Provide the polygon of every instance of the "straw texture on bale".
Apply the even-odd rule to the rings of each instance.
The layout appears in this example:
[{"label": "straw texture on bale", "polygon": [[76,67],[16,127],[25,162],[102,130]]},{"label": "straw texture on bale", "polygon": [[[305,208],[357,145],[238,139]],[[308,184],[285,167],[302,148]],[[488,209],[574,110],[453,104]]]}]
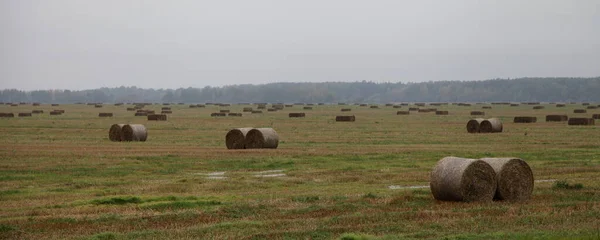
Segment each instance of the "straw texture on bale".
[{"label": "straw texture on bale", "polygon": [[497,186],[496,175],[493,168],[487,163],[481,160],[453,157],[445,157],[438,162],[431,173],[430,180],[430,185],[431,191],[435,199],[445,201],[463,201],[467,202],[482,201],[493,201]]},{"label": "straw texture on bale", "polygon": [[410,113],[410,111],[397,111],[397,113],[395,114],[400,115],[409,115]]},{"label": "straw texture on bale", "polygon": [[546,122],[557,122],[568,121],[568,116],[566,115],[547,115],[546,118]]},{"label": "straw texture on bale", "polygon": [[147,130],[145,126],[141,124],[127,124],[122,127],[122,141],[146,141],[147,137]]},{"label": "straw texture on bale", "polygon": [[97,116],[102,117],[113,117],[113,113],[99,113],[99,115]]},{"label": "straw texture on bale", "polygon": [[354,122],[355,120],[355,116],[353,115],[351,116],[336,116],[336,122]]},{"label": "straw texture on bale", "polygon": [[485,115],[485,112],[481,111],[472,111],[471,110],[470,115],[474,116],[479,115]]},{"label": "straw texture on bale", "polygon": [[447,111],[436,111],[436,115],[447,115],[450,113]]},{"label": "straw texture on bale", "polygon": [[570,118],[568,121],[568,125],[595,125],[595,120],[592,118]]},{"label": "straw texture on bale", "polygon": [[147,120],[154,121],[167,121],[167,115],[161,114],[149,114],[151,115],[147,115]]},{"label": "straw texture on bale", "polygon": [[342,107],[341,112],[347,112],[352,110],[349,108],[343,108]]},{"label": "straw texture on bale", "polygon": [[112,124],[109,130],[109,140],[114,141],[122,141],[122,129],[125,124]]},{"label": "straw texture on bale", "polygon": [[575,108],[574,113],[586,113],[588,112],[584,109],[576,109]]},{"label": "straw texture on bale", "polygon": [[467,126],[466,125],[468,133],[479,133],[480,131],[480,126],[481,122],[485,120],[486,119],[480,118],[475,118],[477,119],[472,119],[468,121]]},{"label": "straw texture on bale", "polygon": [[300,118],[305,117],[305,113],[289,113],[289,117],[292,118]]},{"label": "straw texture on bale", "polygon": [[246,134],[253,128],[247,127],[245,128],[236,128],[229,131],[226,135],[226,145],[227,149],[244,149],[247,147],[245,146],[246,140]]},{"label": "straw texture on bale", "polygon": [[537,117],[525,116],[517,116],[516,118],[515,116],[513,122],[516,123],[533,123],[537,122]]},{"label": "straw texture on bale", "polygon": [[266,148],[272,148],[274,149],[278,147],[279,137],[277,133],[274,129],[270,128],[257,128],[249,131],[246,135],[245,147],[249,149]]},{"label": "straw texture on bale", "polygon": [[480,125],[479,129],[480,133],[495,133],[502,132],[503,130],[503,126],[501,120],[497,118],[492,118],[484,120],[480,123]]},{"label": "straw texture on bale", "polygon": [[519,201],[525,201],[530,199],[534,185],[534,179],[532,171],[528,164],[520,158],[482,158],[481,160],[489,164],[493,169],[496,175],[497,186],[494,198],[498,200]]}]

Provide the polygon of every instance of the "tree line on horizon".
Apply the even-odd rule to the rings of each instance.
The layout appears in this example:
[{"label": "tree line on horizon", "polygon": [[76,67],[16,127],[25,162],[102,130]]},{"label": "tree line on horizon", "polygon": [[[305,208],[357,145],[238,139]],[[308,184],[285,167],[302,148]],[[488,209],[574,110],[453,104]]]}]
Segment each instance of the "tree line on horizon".
[{"label": "tree line on horizon", "polygon": [[592,78],[537,78],[497,79],[481,81],[442,81],[415,83],[376,83],[368,81],[352,82],[292,83],[274,83],[257,85],[247,84],[218,87],[163,89],[146,89],[134,87],[101,88],[97,89],[73,91],[69,90],[47,90],[25,91],[14,89],[7,89],[0,91],[0,102],[79,103],[131,103],[135,102],[168,103],[180,102],[189,103],[250,103],[261,102],[272,103],[276,102],[293,103],[299,102],[306,103],[335,103],[339,102],[352,103],[427,102],[600,102],[600,77]]}]

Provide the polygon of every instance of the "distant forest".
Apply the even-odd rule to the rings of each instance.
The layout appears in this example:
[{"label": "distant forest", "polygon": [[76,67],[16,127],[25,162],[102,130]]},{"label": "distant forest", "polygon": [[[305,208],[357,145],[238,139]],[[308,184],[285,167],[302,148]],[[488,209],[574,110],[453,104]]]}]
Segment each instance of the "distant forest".
[{"label": "distant forest", "polygon": [[0,92],[0,102],[78,103],[120,103],[145,102],[158,103],[165,102],[204,103],[208,102],[227,103],[281,102],[286,103],[335,103],[339,102],[354,103],[424,102],[578,102],[600,102],[600,77],[593,78],[537,78],[499,79],[480,81],[445,81],[414,83],[375,83],[367,81],[355,82],[293,83],[274,83],[258,85],[235,85],[220,87],[188,88],[170,89],[146,89],[135,87],[104,88],[78,91],[64,90],[52,90],[22,91],[14,89],[5,89]]}]

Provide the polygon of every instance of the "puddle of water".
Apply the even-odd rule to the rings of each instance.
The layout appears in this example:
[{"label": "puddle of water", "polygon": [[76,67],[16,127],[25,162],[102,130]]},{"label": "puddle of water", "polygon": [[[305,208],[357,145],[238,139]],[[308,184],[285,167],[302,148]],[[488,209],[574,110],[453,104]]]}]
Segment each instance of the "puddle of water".
[{"label": "puddle of water", "polygon": [[285,174],[267,174],[263,175],[255,175],[255,177],[282,177],[287,175]]}]

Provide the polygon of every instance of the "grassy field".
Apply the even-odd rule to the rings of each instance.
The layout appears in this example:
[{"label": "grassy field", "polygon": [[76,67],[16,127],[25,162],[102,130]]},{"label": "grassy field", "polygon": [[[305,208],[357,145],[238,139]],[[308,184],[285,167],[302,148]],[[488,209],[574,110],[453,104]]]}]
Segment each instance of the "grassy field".
[{"label": "grassy field", "polygon": [[[210,117],[210,113],[225,108],[239,113],[244,106],[191,108],[186,105],[172,105],[173,113],[166,122],[147,121],[145,117],[135,117],[122,106],[105,105],[102,109],[84,105],[0,106],[0,112],[30,112],[34,109],[43,109],[45,113],[31,117],[0,118],[0,239],[350,239],[600,239],[600,128],[596,126],[571,126],[543,121],[548,113],[587,117],[600,110],[589,110],[584,115],[572,112],[582,104],[571,104],[563,108],[547,105],[542,110],[534,110],[528,104],[515,107],[494,105],[492,109],[484,109],[487,117],[497,117],[503,120],[505,132],[494,134],[468,134],[466,128],[470,110],[482,110],[480,105],[435,107],[450,112],[448,116],[413,112],[409,115],[396,115],[396,111],[409,108],[395,109],[381,105],[379,110],[366,107],[327,105],[305,110],[298,106],[261,114],[246,114],[242,117]],[[429,173],[437,161],[446,156],[475,158],[488,157],[519,157],[529,162],[536,180],[532,199],[523,203],[497,202],[485,203],[442,202],[434,200],[428,187]],[[237,127],[272,127],[279,133],[280,143],[278,149],[242,150],[226,150],[224,137],[229,129]],[[109,142],[108,129],[113,123],[142,123],[148,128],[148,142]],[[537,116],[538,123],[512,124],[513,116]],[[356,115],[356,122],[334,122],[335,115]],[[306,112],[306,118],[288,118],[289,112]],[[65,109],[64,116],[51,116],[47,113],[53,109]],[[116,117],[99,119],[98,112],[112,112]],[[152,105],[145,108],[160,111],[161,105]],[[341,107],[353,109],[350,113],[340,111]]]}]

